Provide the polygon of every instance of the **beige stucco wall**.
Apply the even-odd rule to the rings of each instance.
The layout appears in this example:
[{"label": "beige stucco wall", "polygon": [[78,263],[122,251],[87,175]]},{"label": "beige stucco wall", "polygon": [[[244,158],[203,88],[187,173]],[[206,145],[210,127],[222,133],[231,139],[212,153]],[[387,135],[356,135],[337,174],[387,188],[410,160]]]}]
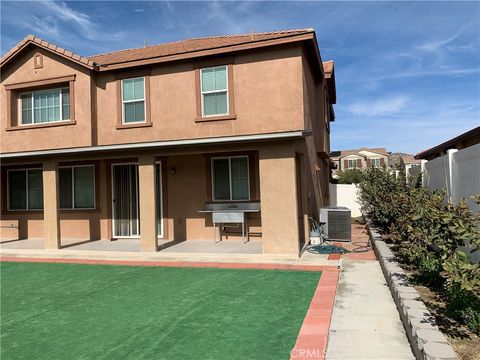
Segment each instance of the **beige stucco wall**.
[{"label": "beige stucco wall", "polygon": [[290,145],[279,144],[261,148],[259,154],[260,183],[262,207],[262,230],[264,246],[264,253],[281,253],[285,254],[298,255],[299,250],[299,223],[297,185],[296,172],[295,151],[294,146]]},{"label": "beige stucco wall", "polygon": [[[329,192],[328,187],[330,175],[330,167],[327,159],[323,159],[320,154],[329,154],[330,150],[329,139],[329,125],[328,121],[325,117],[325,100],[326,84],[325,80],[316,80],[310,63],[304,57],[302,63],[303,84],[304,114],[305,127],[313,130],[313,136],[309,137],[303,142],[299,142],[296,151],[305,155],[304,159],[305,165],[307,187],[306,196],[307,207],[309,215],[318,218],[319,208],[329,205]],[[306,227],[308,226],[308,222],[306,222]]]},{"label": "beige stucco wall", "polygon": [[[92,110],[91,93],[92,79],[88,70],[51,53],[44,50],[33,49],[24,51],[11,65],[2,70],[2,80],[0,88],[0,100],[1,104],[0,121],[0,140],[1,152],[14,152],[84,146],[91,145],[92,125]],[[10,131],[5,130],[9,125],[7,119],[7,92],[4,85],[56,78],[75,75],[74,87],[75,97],[75,125],[61,126]],[[43,67],[39,69],[34,69],[33,56],[38,52],[43,53]]]},{"label": "beige stucco wall", "polygon": [[280,50],[239,55],[235,56],[233,67],[233,78],[235,111],[237,118],[233,120],[202,122],[195,122],[196,110],[195,72],[191,63],[179,63],[159,66],[152,68],[150,78],[150,98],[152,127],[129,129],[115,129],[118,123],[117,88],[114,74],[99,74],[97,94],[98,102],[98,145],[108,144],[195,138],[277,132],[303,129],[303,108],[301,66],[301,48],[290,48]]}]

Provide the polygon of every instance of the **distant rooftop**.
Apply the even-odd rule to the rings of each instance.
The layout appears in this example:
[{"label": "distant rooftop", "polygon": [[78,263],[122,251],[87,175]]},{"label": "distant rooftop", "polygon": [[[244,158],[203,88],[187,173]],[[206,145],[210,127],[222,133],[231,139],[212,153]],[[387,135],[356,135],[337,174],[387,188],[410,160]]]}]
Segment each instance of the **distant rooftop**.
[{"label": "distant rooftop", "polygon": [[346,150],[332,151],[329,155],[333,158],[339,158],[347,156],[353,154],[359,154],[360,156],[359,152],[363,150],[372,152],[387,156],[388,154],[385,148],[366,148],[364,147],[362,148],[350,150]]}]

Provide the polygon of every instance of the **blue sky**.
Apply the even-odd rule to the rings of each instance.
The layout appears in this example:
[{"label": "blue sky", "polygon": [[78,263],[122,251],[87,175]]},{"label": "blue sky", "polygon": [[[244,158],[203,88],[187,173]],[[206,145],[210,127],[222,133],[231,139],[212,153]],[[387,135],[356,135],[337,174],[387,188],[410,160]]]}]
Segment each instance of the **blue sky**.
[{"label": "blue sky", "polygon": [[34,2],[15,2],[1,1],[1,53],[5,53],[26,35],[31,33],[85,56],[120,49],[143,46],[144,41],[150,44],[202,36],[256,32],[295,28],[315,28],[323,60],[334,59],[336,66],[337,95],[336,120],[332,125],[331,140],[332,150],[362,147],[386,147],[389,151],[414,153],[448,139],[480,124],[480,2],[233,2],[89,2],[85,1],[67,2],[38,1]]}]

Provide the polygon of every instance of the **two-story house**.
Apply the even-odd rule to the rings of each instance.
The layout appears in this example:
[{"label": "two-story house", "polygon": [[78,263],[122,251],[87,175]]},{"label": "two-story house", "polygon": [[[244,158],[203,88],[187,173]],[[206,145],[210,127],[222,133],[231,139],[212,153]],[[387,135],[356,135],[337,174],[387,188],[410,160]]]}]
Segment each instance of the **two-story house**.
[{"label": "two-story house", "polygon": [[362,170],[370,166],[380,167],[388,164],[388,154],[385,148],[359,148],[361,149],[348,150],[332,151],[330,154],[333,165],[332,174],[333,179],[337,177],[339,171],[344,171],[348,169],[357,169]]},{"label": "two-story house", "polygon": [[[42,238],[46,249],[61,249],[63,239],[97,240],[130,238],[139,240],[141,251],[158,251],[158,240],[213,240],[215,231],[211,213],[202,210],[225,206],[230,209],[253,209],[243,213],[248,234],[262,241],[264,253],[299,254],[301,243],[308,239],[308,216],[318,217],[318,208],[328,205],[329,157],[329,121],[333,119],[333,105],[336,100],[333,62],[322,62],[314,30],[306,29],[240,35],[199,38],[84,57],[33,36],[28,36],[1,58],[1,162],[2,220],[18,222],[19,238]],[[228,239],[241,239],[244,234],[233,230]]]}]

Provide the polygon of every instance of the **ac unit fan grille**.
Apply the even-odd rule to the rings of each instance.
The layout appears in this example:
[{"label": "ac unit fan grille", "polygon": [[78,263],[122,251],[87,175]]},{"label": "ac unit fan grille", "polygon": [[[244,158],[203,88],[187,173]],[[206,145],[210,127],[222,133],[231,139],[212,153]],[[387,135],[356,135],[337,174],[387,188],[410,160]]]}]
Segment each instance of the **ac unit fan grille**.
[{"label": "ac unit fan grille", "polygon": [[328,238],[332,240],[351,240],[351,221],[350,212],[342,211],[331,211],[331,209],[328,213]]}]

